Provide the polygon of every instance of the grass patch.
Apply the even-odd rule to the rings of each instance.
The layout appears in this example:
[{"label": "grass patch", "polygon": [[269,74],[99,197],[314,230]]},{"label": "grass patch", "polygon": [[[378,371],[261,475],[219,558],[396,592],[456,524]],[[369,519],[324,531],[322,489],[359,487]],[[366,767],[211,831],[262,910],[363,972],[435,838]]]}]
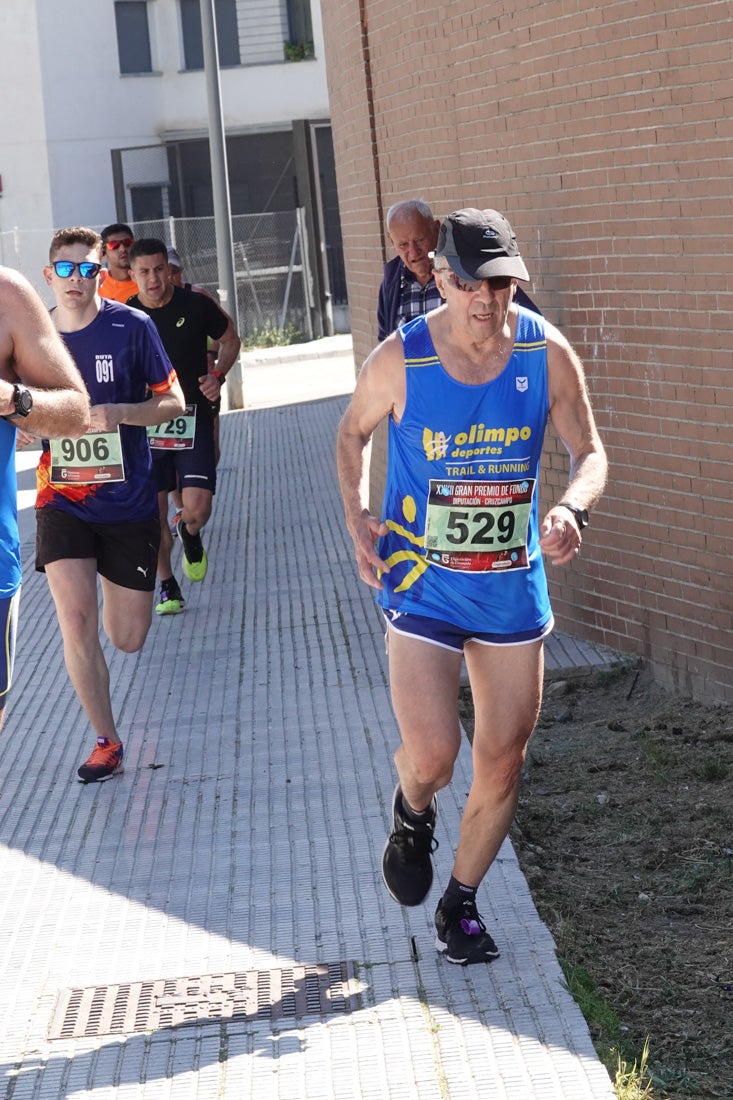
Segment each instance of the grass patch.
[{"label": "grass patch", "polygon": [[730,773],[729,763],[720,756],[713,756],[702,760],[695,771],[695,775],[703,781],[712,783],[721,782],[727,779]]},{"label": "grass patch", "polygon": [[648,1041],[645,1041],[638,1063],[634,1061],[630,1067],[619,1055],[617,1062],[614,1084],[618,1100],[653,1100],[652,1083],[648,1076],[648,1064],[649,1050]]},{"label": "grass patch", "polygon": [[[733,1048],[730,1025],[733,990],[733,860],[729,780],[733,772],[733,708],[706,705],[672,695],[630,668],[549,686],[524,767],[512,840],[538,910],[554,937],[568,987],[586,1017],[593,1040],[621,1100],[733,1100]],[[473,724],[470,693],[461,692],[461,717],[467,729]]]},{"label": "grass patch", "polygon": [[281,328],[270,323],[266,324],[247,333],[242,340],[242,346],[245,351],[289,345],[307,342],[308,338],[306,334],[290,323]]},{"label": "grass patch", "polygon": [[613,1082],[618,1100],[653,1100],[652,1084],[648,1071],[649,1044],[646,1038],[640,1052],[634,1052],[623,1034],[620,1019],[598,988],[593,976],[585,967],[577,966],[560,957],[559,961],[564,974],[566,987],[573,997],[584,1015],[598,1052]]}]

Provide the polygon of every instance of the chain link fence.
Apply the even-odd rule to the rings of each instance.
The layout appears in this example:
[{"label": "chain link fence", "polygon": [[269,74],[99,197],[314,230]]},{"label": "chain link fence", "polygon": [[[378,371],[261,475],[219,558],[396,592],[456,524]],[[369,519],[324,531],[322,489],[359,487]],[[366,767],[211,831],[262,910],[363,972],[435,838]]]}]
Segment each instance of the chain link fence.
[{"label": "chain link fence", "polygon": [[[291,211],[232,216],[232,230],[239,331],[244,343],[253,345],[267,343],[271,334],[280,333],[291,341],[313,339],[312,315],[312,282],[308,262],[304,210],[300,208]],[[214,218],[172,218],[131,222],[135,238],[158,237],[177,250],[182,259],[184,281],[203,286],[216,296],[219,284]],[[51,303],[50,293],[43,279],[42,268],[48,261],[48,249],[54,230],[13,230],[0,233],[0,264],[20,270],[37,288],[46,302]]]}]

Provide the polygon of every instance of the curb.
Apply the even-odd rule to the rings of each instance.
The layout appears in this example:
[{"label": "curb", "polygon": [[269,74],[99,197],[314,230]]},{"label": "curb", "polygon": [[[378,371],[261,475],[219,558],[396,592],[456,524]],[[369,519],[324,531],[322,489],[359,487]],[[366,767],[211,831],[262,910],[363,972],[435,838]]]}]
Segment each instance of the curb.
[{"label": "curb", "polygon": [[335,357],[353,354],[353,345],[350,332],[304,343],[271,348],[256,349],[241,353],[240,360],[242,367],[267,366],[292,363],[296,361]]}]

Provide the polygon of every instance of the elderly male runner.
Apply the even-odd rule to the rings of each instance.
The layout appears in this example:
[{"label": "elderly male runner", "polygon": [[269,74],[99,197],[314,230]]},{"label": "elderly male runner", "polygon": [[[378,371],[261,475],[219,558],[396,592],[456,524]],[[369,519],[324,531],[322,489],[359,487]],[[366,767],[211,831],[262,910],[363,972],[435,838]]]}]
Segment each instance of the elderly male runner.
[{"label": "elderly male runner", "polygon": [[56,607],[64,645],[64,658],[73,685],[97,737],[96,748],[77,772],[81,782],[105,781],[123,770],[123,746],[113,718],[108,669],[99,639],[97,573],[101,576],[104,630],[112,643],[126,654],[141,649],[151,624],[159,536],[158,507],[146,427],[171,419],[184,408],[182,391],[154,326],[144,314],[98,296],[102,240],[92,229],[77,227],[58,231],[53,237],[44,276],[57,301],[52,317],[80,371],[91,399],[91,432],[76,441],[66,438],[45,442],[38,469],[36,569],[45,572]]},{"label": "elderly male runner", "polygon": [[[476,892],[509,829],[515,811],[521,767],[541,703],[544,637],[553,625],[542,555],[558,566],[574,561],[591,508],[606,484],[606,459],[593,419],[581,363],[563,335],[539,315],[514,304],[517,281],[529,278],[509,222],[495,210],[463,209],[450,214],[441,228],[433,266],[445,304],[399,330],[369,355],[338,433],[338,464],[347,525],[354,542],[360,577],[373,588],[386,617],[392,698],[402,740],[395,756],[398,781],[393,800],[393,826],[382,857],[383,878],[392,897],[405,906],[419,905],[432,887],[436,793],[450,782],[461,740],[457,703],[462,656],[466,661],[475,707],[472,786],[464,810],[452,874],[435,913],[436,947],[454,964],[490,961],[499,953],[477,909]],[[547,415],[570,454],[570,478],[564,497],[538,519],[538,475]],[[362,493],[367,445],[380,421],[389,419],[389,458],[382,520],[371,514]]]},{"label": "elderly male runner", "polygon": [[82,435],[89,425],[89,402],[80,375],[53,326],[43,302],[24,277],[9,269],[0,268],[0,514],[0,628],[4,642],[0,656],[0,730],[4,722],[6,700],[11,684],[14,659],[18,606],[21,584],[21,567],[17,509],[17,483],[15,457],[17,431],[28,437],[56,434],[74,437]]}]

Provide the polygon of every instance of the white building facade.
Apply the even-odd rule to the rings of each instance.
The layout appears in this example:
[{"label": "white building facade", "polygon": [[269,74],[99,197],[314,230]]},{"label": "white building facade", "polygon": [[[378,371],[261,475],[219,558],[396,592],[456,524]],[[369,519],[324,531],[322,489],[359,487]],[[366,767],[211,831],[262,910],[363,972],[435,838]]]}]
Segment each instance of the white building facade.
[{"label": "white building facade", "polygon": [[[139,225],[167,218],[204,218],[213,214],[208,147],[208,117],[199,0],[2,0],[0,19],[0,85],[3,107],[0,117],[0,262],[23,269],[30,278],[44,261],[51,229],[80,224],[99,227],[117,220]],[[232,216],[291,210],[304,204],[304,166],[299,163],[296,130],[303,127],[323,160],[317,165],[322,181],[323,235],[341,253],[330,135],[329,110],[320,10],[317,0],[215,0],[222,103],[227,142]]]}]

